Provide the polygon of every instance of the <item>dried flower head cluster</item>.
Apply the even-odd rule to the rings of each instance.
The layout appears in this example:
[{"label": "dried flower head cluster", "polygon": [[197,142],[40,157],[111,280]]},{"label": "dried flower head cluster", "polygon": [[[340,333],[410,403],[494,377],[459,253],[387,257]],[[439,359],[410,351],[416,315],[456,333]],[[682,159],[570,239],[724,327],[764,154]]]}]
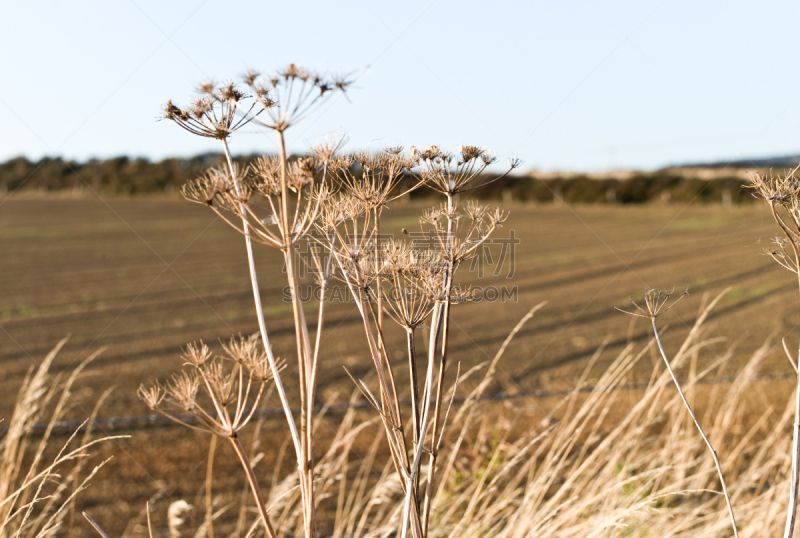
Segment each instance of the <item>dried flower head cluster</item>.
[{"label": "dried flower head cluster", "polygon": [[390,285],[388,290],[379,290],[383,295],[384,299],[382,303],[385,311],[396,323],[407,330],[413,330],[421,326],[431,313],[442,286],[444,262],[435,252],[412,249],[406,241],[390,241],[382,250],[383,259],[382,270],[386,280]]},{"label": "dried flower head cluster", "polygon": [[800,166],[781,176],[772,176],[765,177],[757,173],[751,175],[751,185],[757,196],[765,200],[770,206],[773,217],[784,234],[784,238],[776,238],[773,242],[775,248],[764,250],[783,267],[799,276],[800,252],[798,245],[800,241],[800,179],[795,176]]},{"label": "dried flower head cluster", "polygon": [[[198,178],[187,183],[180,191],[187,200],[209,206],[232,227],[259,243],[278,248],[284,248],[286,238],[290,244],[295,244],[306,235],[313,226],[319,214],[321,205],[328,195],[328,189],[317,177],[319,168],[313,158],[301,158],[289,163],[286,167],[287,196],[292,199],[292,203],[287,205],[288,214],[285,222],[283,216],[284,206],[280,201],[284,195],[281,165],[279,157],[265,156],[259,158],[242,173],[234,162],[235,175],[231,175],[228,169],[211,169]],[[257,203],[251,203],[254,195],[258,197]],[[242,223],[246,223],[248,230],[244,229]]]},{"label": "dried flower head cluster", "polygon": [[333,259],[339,272],[333,274],[339,277],[355,289],[361,290],[369,296],[375,296],[369,287],[381,276],[379,239],[371,225],[372,215],[361,200],[345,197],[337,197],[332,203],[321,223],[320,229],[325,234],[325,246]]},{"label": "dried flower head cluster", "polygon": [[750,174],[751,183],[750,187],[754,189],[757,196],[768,202],[780,204],[788,209],[797,210],[800,199],[800,179],[796,178],[795,175],[800,167],[798,167],[781,176],[775,176],[771,174],[763,177],[760,173]]},{"label": "dried flower head cluster", "polygon": [[508,214],[497,208],[493,210],[486,206],[470,201],[462,212],[455,206],[445,204],[425,210],[420,220],[423,233],[428,237],[433,238],[437,248],[448,261],[455,267],[475,255],[493,233],[507,219]]},{"label": "dried flower head cluster", "polygon": [[[332,175],[339,187],[353,197],[363,202],[366,208],[375,211],[379,211],[391,202],[405,195],[419,187],[420,183],[413,178],[412,171],[416,165],[416,160],[408,155],[404,155],[402,147],[394,147],[385,149],[377,154],[363,152],[352,155],[341,157],[331,162]],[[400,192],[396,192],[401,180],[407,177],[413,182],[412,186]]]},{"label": "dried flower head cluster", "polygon": [[174,104],[171,100],[167,102],[162,111],[162,118],[173,121],[181,127],[191,133],[199,136],[221,140],[227,139],[231,134],[251,121],[256,115],[254,111],[257,103],[247,101],[248,96],[238,89],[237,85],[233,83],[217,86],[212,83],[203,83],[198,88],[201,95],[194,99],[190,105],[182,108]]},{"label": "dried flower head cluster", "polygon": [[411,154],[417,161],[421,177],[427,186],[443,194],[450,196],[477,188],[503,177],[522,163],[517,159],[511,159],[509,170],[497,178],[485,181],[480,180],[489,165],[493,164],[498,160],[490,151],[473,146],[460,146],[458,152],[452,153],[444,151],[438,146],[429,146],[423,151],[419,151],[415,148],[411,147]]},{"label": "dried flower head cluster", "polygon": [[[223,356],[215,357],[208,346],[202,342],[187,344],[182,355],[186,369],[176,374],[166,383],[140,387],[139,396],[149,408],[193,429],[207,431],[222,437],[234,437],[253,417],[266,385],[272,378],[266,354],[261,346],[257,334],[246,338],[239,336],[222,345],[225,352]],[[196,423],[190,423],[184,413],[190,414]]]},{"label": "dried flower head cluster", "polygon": [[643,308],[629,296],[629,300],[638,312],[632,312],[617,308],[616,309],[624,313],[638,317],[641,317],[653,320],[670,309],[688,294],[688,290],[686,290],[676,299],[671,304],[667,304],[674,293],[674,290],[660,289],[648,289],[644,295],[644,301],[645,305]]},{"label": "dried flower head cluster", "polygon": [[793,241],[786,237],[775,237],[772,241],[773,248],[768,248],[764,251],[773,258],[778,263],[783,267],[793,273],[800,274],[798,270],[797,259],[794,251],[797,241]]},{"label": "dried flower head cluster", "polygon": [[256,70],[249,70],[243,77],[243,81],[252,91],[256,99],[267,113],[257,118],[258,123],[276,131],[282,131],[313,113],[317,108],[336,92],[345,92],[353,82],[348,76],[325,76],[299,67],[293,64],[272,74],[263,75]]}]

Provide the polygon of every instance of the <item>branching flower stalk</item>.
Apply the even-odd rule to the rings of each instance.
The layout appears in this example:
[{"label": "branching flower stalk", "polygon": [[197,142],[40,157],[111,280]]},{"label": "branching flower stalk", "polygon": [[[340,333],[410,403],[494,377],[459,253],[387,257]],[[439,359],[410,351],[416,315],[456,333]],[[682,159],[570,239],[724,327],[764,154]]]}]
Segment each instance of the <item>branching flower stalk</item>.
[{"label": "branching flower stalk", "polygon": [[[373,228],[372,235],[376,242],[376,252],[381,253],[383,249],[380,232],[380,222],[383,210],[392,202],[409,194],[421,186],[422,182],[415,179],[412,172],[416,164],[416,158],[403,155],[403,146],[396,146],[385,149],[376,155],[365,152],[337,159],[334,163],[333,176],[340,188],[361,202],[371,214]],[[381,270],[381,256],[377,254],[374,258],[376,277],[375,284],[377,291],[377,331],[383,331],[383,303],[384,299]],[[414,178],[413,185],[399,193],[394,192],[406,176]],[[379,340],[379,349],[383,354],[387,353]]]},{"label": "branching flower stalk", "polygon": [[[506,172],[490,180],[481,181],[486,168],[498,160],[489,151],[473,146],[460,146],[456,154],[443,151],[439,146],[430,146],[420,153],[413,147],[412,152],[419,161],[420,177],[427,186],[445,196],[446,204],[443,209],[430,211],[426,219],[433,227],[445,258],[445,264],[442,307],[438,309],[438,319],[434,319],[433,324],[441,324],[441,349],[431,447],[423,512],[423,526],[427,529],[430,513],[438,452],[437,447],[441,442],[443,430],[439,428],[448,350],[450,309],[453,299],[454,274],[461,262],[474,254],[506,216],[498,211],[491,215],[483,206],[473,205],[466,210],[471,222],[463,239],[459,240],[457,232],[458,223],[457,200],[460,194],[469,192],[504,177],[522,163],[517,159],[512,159]],[[444,231],[440,226],[439,221],[443,216],[446,222]],[[484,227],[488,222],[488,230]]]},{"label": "branching flower stalk", "polygon": [[[798,250],[798,241],[800,241],[800,183],[795,175],[800,167],[799,166],[781,177],[764,177],[757,173],[751,176],[751,186],[759,197],[768,202],[773,218],[784,233],[784,238],[776,238],[774,242],[778,249],[767,250],[768,254],[786,269],[795,274],[800,288],[800,254]],[[793,363],[797,376],[797,384],[795,392],[795,417],[793,430],[791,478],[784,538],[791,538],[794,534],[797,517],[797,506],[800,493],[800,369]],[[787,243],[791,248],[791,253],[787,248]],[[782,217],[782,212],[786,217]]]},{"label": "branching flower stalk", "polygon": [[[375,226],[372,220],[375,214],[363,200],[349,195],[345,192],[331,199],[327,207],[321,227],[321,231],[331,230],[337,240],[336,246],[330,245],[331,255],[335,258],[341,276],[355,300],[361,316],[370,353],[378,380],[378,397],[374,395],[363,381],[353,379],[355,383],[381,418],[389,445],[392,461],[399,476],[404,496],[402,531],[404,537],[409,530],[415,538],[424,537],[414,485],[418,481],[424,435],[414,440],[410,457],[401,413],[399,393],[391,363],[384,351],[383,332],[377,325],[378,313],[375,307],[379,290],[375,289],[378,273],[388,280],[393,266],[389,263],[374,264],[374,256],[380,255],[376,250]],[[431,399],[431,391],[427,391],[419,411],[421,430],[424,434]],[[425,387],[430,387],[433,377],[433,361],[428,364]],[[432,330],[432,339],[436,338],[436,332]],[[376,273],[375,266],[382,268]]]},{"label": "branching flower stalk", "polygon": [[[149,408],[192,430],[208,433],[229,440],[244,471],[267,535],[271,538],[278,538],[268,515],[262,494],[249,459],[239,439],[239,433],[253,418],[266,385],[273,377],[267,355],[258,344],[257,334],[248,338],[234,337],[223,347],[227,355],[223,358],[214,358],[209,348],[201,342],[190,344],[185,348],[183,357],[188,370],[174,376],[165,387],[159,384],[139,387],[139,395]],[[195,422],[190,422],[176,411],[190,414]],[[231,362],[235,364],[231,370],[226,367]]]},{"label": "branching flower stalk", "polygon": [[354,298],[363,322],[371,357],[378,377],[381,397],[380,401],[371,394],[363,383],[356,383],[373,406],[381,414],[389,441],[393,459],[399,472],[406,468],[407,458],[397,391],[391,366],[379,346],[383,336],[381,331],[374,332],[372,325],[378,317],[370,302],[375,298],[371,288],[377,279],[373,261],[375,239],[371,219],[373,214],[361,200],[344,196],[329,200],[321,229],[329,239],[330,255],[336,262],[342,277]]},{"label": "branching flower stalk", "polygon": [[[218,88],[208,82],[198,87],[202,94],[187,108],[181,109],[170,101],[164,106],[163,117],[173,121],[186,130],[196,135],[218,139],[223,144],[228,171],[212,170],[202,178],[186,185],[182,192],[188,200],[208,205],[229,224],[238,229],[217,206],[221,202],[232,202],[243,214],[247,193],[239,180],[237,167],[233,163],[227,141],[228,137],[240,128],[248,124],[260,111],[254,113],[257,103],[264,107],[274,105],[266,93],[261,93],[258,101],[250,106],[237,122],[236,114],[240,112],[239,104],[247,97],[233,84]],[[252,235],[248,221],[243,215],[241,231],[244,235],[257,318],[262,339],[276,383],[276,387],[295,442],[300,442],[287,396],[277,369],[277,363],[271,349],[264,319],[252,246]]]},{"label": "branching flower stalk", "polygon": [[[307,536],[316,536],[315,507],[313,489],[313,413],[315,398],[316,360],[318,353],[312,350],[308,328],[299,291],[296,263],[297,243],[311,228],[319,208],[319,201],[325,198],[322,192],[316,193],[316,204],[311,200],[304,212],[301,205],[303,187],[310,175],[302,176],[310,170],[298,170],[299,174],[294,174],[295,184],[290,185],[290,174],[284,134],[286,129],[305,118],[320,106],[336,91],[346,91],[350,83],[346,77],[326,78],[298,67],[293,64],[271,76],[265,77],[253,71],[247,73],[244,80],[262,104],[265,114],[253,117],[256,122],[276,133],[279,139],[280,189],[280,208],[276,216],[281,234],[281,244],[292,301],[300,382],[301,416],[301,430],[303,434],[300,442],[298,467],[301,477],[301,489],[303,493],[305,530]],[[289,188],[296,193],[297,198],[293,216],[289,215]],[[318,334],[322,328],[318,325]]]},{"label": "branching flower stalk", "polygon": [[409,364],[410,392],[412,412],[412,442],[415,447],[420,437],[420,401],[415,332],[431,314],[435,301],[430,289],[442,264],[439,260],[425,260],[420,252],[413,250],[405,243],[391,240],[386,246],[384,252],[387,279],[391,285],[392,293],[383,304],[386,312],[397,324],[405,330]]},{"label": "branching flower stalk", "polygon": [[[248,105],[242,104],[249,98],[232,84],[219,88],[207,83],[199,88],[204,95],[184,110],[169,102],[164,109],[164,117],[174,121],[193,134],[220,139],[226,156],[227,171],[216,170],[183,188],[187,199],[209,206],[229,224],[244,235],[259,329],[296,452],[303,504],[305,533],[309,537],[316,536],[315,507],[313,489],[313,418],[316,372],[319,349],[312,349],[307,323],[298,292],[299,284],[296,265],[296,245],[312,227],[324,196],[324,187],[314,187],[314,166],[309,160],[289,164],[285,146],[284,131],[311,113],[337,91],[345,91],[350,82],[344,77],[328,79],[292,65],[274,75],[266,77],[250,70],[244,77],[244,82],[253,93]],[[299,376],[300,424],[299,430],[271,348],[264,319],[252,246],[253,240],[282,250],[292,300]],[[242,176],[232,160],[227,140],[231,133],[254,120],[277,133],[281,145],[278,159],[264,157]],[[258,216],[249,203],[254,192],[266,197],[273,213],[266,218]],[[236,225],[227,215],[227,211],[241,218],[241,226]],[[317,347],[322,328],[320,307],[320,318],[317,328]],[[295,195],[294,209],[290,211],[290,191]]]},{"label": "branching flower stalk", "polygon": [[[202,96],[184,110],[168,102],[163,115],[193,134],[220,140],[226,157],[226,167],[212,170],[183,188],[184,197],[213,209],[225,222],[244,235],[265,366],[276,385],[297,458],[304,533],[307,538],[317,537],[315,509],[313,452],[315,395],[327,288],[332,277],[342,278],[357,303],[378,383],[377,395],[362,381],[353,380],[381,419],[404,497],[400,536],[427,537],[434,486],[436,461],[459,378],[456,374],[449,405],[444,405],[451,304],[470,301],[472,293],[455,285],[455,273],[462,262],[475,256],[507,215],[473,203],[460,210],[458,196],[486,184],[486,168],[496,161],[489,152],[473,146],[463,146],[453,155],[433,146],[422,152],[395,147],[376,154],[337,155],[345,140],[341,139],[312,148],[311,156],[289,160],[285,136],[287,129],[313,112],[335,92],[346,90],[350,83],[345,77],[327,79],[292,65],[270,77],[248,71],[243,80],[252,95],[248,97],[232,84],[220,87],[201,85]],[[266,330],[252,244],[259,243],[282,251],[292,305],[298,375],[299,423],[295,416]],[[207,378],[206,366],[197,366],[196,376],[176,379],[164,394],[153,388],[140,394],[156,410],[167,392],[169,401],[191,411],[204,429],[236,443],[238,429],[248,423],[238,408],[228,420],[226,400]],[[434,241],[428,248],[412,248],[403,242],[382,240],[380,223],[384,208],[391,202],[424,185],[444,195],[447,203],[424,213],[420,229]],[[278,138],[279,156],[259,158],[241,171],[233,160],[227,139],[233,132],[251,123],[272,130]],[[385,314],[405,331],[412,407],[407,429],[401,410],[401,391],[385,344]],[[300,268],[303,261],[313,266],[321,294],[313,346],[300,292]],[[312,248],[310,261],[298,259],[300,241],[315,241],[327,251],[327,258]],[[247,476],[269,534],[273,533],[254,475]],[[430,331],[426,355],[418,354],[416,332],[429,319]],[[240,369],[232,382],[240,396],[249,394],[251,383]],[[193,401],[201,380],[212,405],[208,411]],[[248,470],[245,452],[233,446],[243,466]],[[419,357],[428,355],[423,378]],[[422,476],[422,462],[428,456],[427,478]],[[171,418],[196,429],[174,413]],[[508,172],[520,164],[512,161]]]},{"label": "branching flower stalk", "polygon": [[[341,191],[328,201],[320,231],[324,235],[335,232],[338,246],[328,245],[344,280],[355,299],[361,315],[378,379],[378,397],[374,396],[362,381],[354,381],[383,420],[395,468],[401,479],[405,496],[401,535],[426,536],[436,461],[445,425],[444,390],[447,359],[447,329],[451,304],[469,301],[471,293],[454,286],[454,273],[461,263],[475,255],[505,218],[505,214],[470,203],[462,214],[457,208],[457,194],[471,189],[494,158],[483,150],[467,145],[455,157],[434,147],[422,153],[411,147],[410,156],[404,156],[401,148],[390,148],[375,156],[361,155],[337,160],[333,168]],[[380,241],[380,220],[385,203],[425,184],[447,195],[448,203],[425,212],[420,222],[422,235],[432,240],[423,248],[411,246],[402,241]],[[406,437],[393,367],[383,344],[384,329],[381,316],[384,312],[406,332],[411,402],[410,437]],[[424,377],[420,377],[415,332],[429,317],[430,321],[430,340],[426,353],[428,361]],[[412,180],[412,186],[400,194],[393,193],[403,174]],[[421,471],[425,454],[430,459],[425,483]],[[388,296],[383,283],[390,285]]]},{"label": "branching flower stalk", "polygon": [[681,296],[670,304],[668,304],[672,291],[650,289],[645,294],[645,308],[640,307],[631,297],[631,302],[638,312],[633,312],[617,309],[627,314],[638,317],[642,317],[650,320],[660,354],[683,403],[689,414],[694,424],[704,441],[713,458],[721,485],[722,493],[725,499],[734,536],[738,538],[738,529],[730,497],[723,474],[722,467],[716,451],[701,425],[686,397],[681,385],[670,364],[661,342],[656,322],[657,317],[669,310],[684,297],[689,293],[685,292]]}]

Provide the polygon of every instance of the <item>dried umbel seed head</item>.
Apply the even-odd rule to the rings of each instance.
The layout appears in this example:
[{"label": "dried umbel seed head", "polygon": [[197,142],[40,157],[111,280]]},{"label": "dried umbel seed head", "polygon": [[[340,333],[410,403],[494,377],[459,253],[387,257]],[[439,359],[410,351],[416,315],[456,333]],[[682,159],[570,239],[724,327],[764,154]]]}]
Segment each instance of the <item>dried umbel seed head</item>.
[{"label": "dried umbel seed head", "polygon": [[438,227],[440,223],[440,220],[444,218],[448,212],[446,206],[437,206],[423,210],[422,214],[420,218],[420,222],[425,223]]},{"label": "dried umbel seed head", "polygon": [[282,69],[277,72],[278,76],[286,80],[299,79],[305,82],[310,78],[317,76],[305,69],[297,66],[294,64],[290,64],[290,65]]},{"label": "dried umbel seed head", "polygon": [[385,299],[383,303],[384,311],[397,323],[406,329],[413,330],[420,326],[431,312],[434,302],[434,297],[426,288],[426,282],[435,271],[431,269],[431,256],[436,256],[433,252],[412,249],[406,243],[397,241],[389,241],[384,250],[385,262],[383,266],[382,274],[391,285],[390,290],[378,290]]},{"label": "dried umbel seed head", "polygon": [[669,310],[683,298],[688,295],[688,290],[685,291],[669,305],[667,305],[675,290],[659,289],[650,289],[645,292],[644,299],[645,305],[644,309],[629,296],[630,301],[639,313],[627,311],[619,308],[615,308],[624,313],[653,320],[662,314]]},{"label": "dried umbel seed head", "polygon": [[384,151],[390,155],[399,156],[401,155],[404,149],[404,146],[398,145],[399,146],[394,146],[386,148],[384,148]]},{"label": "dried umbel seed head", "polygon": [[343,191],[360,200],[370,209],[379,211],[392,201],[416,189],[419,183],[401,193],[394,192],[404,177],[415,165],[415,161],[402,155],[402,147],[396,147],[374,154],[363,152],[346,157],[337,159],[330,168],[332,175]]},{"label": "dried umbel seed head", "polygon": [[442,271],[431,270],[422,275],[421,282],[422,288],[432,301],[446,302],[448,298],[446,286],[447,280],[445,272]]},{"label": "dried umbel seed head", "polygon": [[338,155],[329,161],[328,166],[329,171],[335,176],[337,180],[341,181],[341,178],[345,176],[355,164],[355,160],[353,155]]},{"label": "dried umbel seed head", "polygon": [[492,212],[487,212],[484,216],[484,220],[489,223],[490,227],[496,227],[500,225],[508,219],[509,213],[503,211],[497,208]]},{"label": "dried umbel seed head", "polygon": [[488,211],[488,207],[477,203],[473,201],[471,201],[467,204],[465,212],[468,217],[474,221],[481,222],[486,215]]},{"label": "dried umbel seed head", "polygon": [[477,299],[477,289],[471,286],[467,288],[462,288],[458,285],[454,285],[451,290],[449,298],[451,304],[458,304],[472,302]]},{"label": "dried umbel seed head", "polygon": [[261,83],[257,81],[261,75],[258,71],[251,69],[245,72],[242,76],[242,81],[250,88],[259,104],[264,109],[272,108],[277,105],[272,96],[270,89],[272,87]]},{"label": "dried umbel seed head", "polygon": [[221,101],[227,101],[233,103],[237,103],[243,100],[246,96],[246,94],[238,89],[234,83],[228,83],[230,84],[219,87],[217,91],[217,99]]},{"label": "dried umbel seed head", "polygon": [[439,146],[430,146],[421,152],[414,152],[414,156],[418,159],[419,175],[426,185],[432,189],[448,196],[453,196],[458,193],[473,190],[503,177],[519,165],[520,161],[515,159],[511,161],[509,169],[499,176],[492,178],[480,179],[486,168],[498,160],[489,151],[472,145],[461,145],[457,154],[452,154],[442,151]]},{"label": "dried umbel seed head", "polygon": [[211,359],[212,353],[209,347],[201,341],[188,344],[183,350],[182,358],[185,360],[185,364],[197,367],[201,366]]},{"label": "dried umbel seed head", "polygon": [[[480,158],[483,164],[486,166],[493,164],[497,161],[497,158],[493,155],[487,152],[480,154]],[[516,167],[513,163],[516,161],[512,161],[512,166],[511,164],[512,169]]]},{"label": "dried umbel seed head", "polygon": [[[450,161],[450,155],[442,151],[438,145],[432,145],[427,147],[424,151],[420,152],[417,157],[421,161],[437,162],[442,161]],[[411,148],[414,150],[414,154],[416,154],[416,148]]]},{"label": "dried umbel seed head", "polygon": [[198,389],[199,390],[200,380],[195,372],[183,372],[173,376],[166,389],[167,395],[172,402],[179,407],[187,411],[191,411],[195,407]]},{"label": "dried umbel seed head", "polygon": [[231,372],[228,371],[222,363],[218,361],[205,364],[200,370],[200,374],[203,378],[212,394],[212,396],[221,406],[226,406],[231,402],[234,397],[233,384],[234,386],[234,378]]},{"label": "dried umbel seed head", "polygon": [[380,251],[385,266],[393,272],[401,273],[407,270],[412,264],[411,260],[413,255],[411,250],[406,242],[391,239],[384,244]]},{"label": "dried umbel seed head", "polygon": [[281,162],[278,157],[270,156],[264,156],[258,158],[255,162],[251,164],[248,170],[248,185],[266,197],[281,196]]},{"label": "dried umbel seed head", "polygon": [[159,384],[148,387],[141,385],[138,390],[138,396],[147,406],[150,410],[157,410],[166,395],[164,389]]},{"label": "dried umbel seed head", "polygon": [[243,81],[256,96],[256,101],[261,105],[263,114],[254,116],[259,123],[271,129],[281,132],[290,126],[306,117],[315,110],[336,91],[346,92],[352,81],[346,76],[337,76],[327,77],[299,67],[293,63],[271,75],[263,76],[254,71],[250,71],[243,76]]},{"label": "dried umbel seed head", "polygon": [[795,169],[784,177],[774,176],[761,176],[758,172],[750,176],[751,184],[750,186],[756,191],[756,195],[766,201],[780,204],[786,206],[791,206],[797,199],[800,192],[800,184],[794,178]]},{"label": "dried umbel seed head", "polygon": [[300,158],[288,164],[287,168],[288,180],[288,186],[293,192],[297,192],[308,186],[314,185],[314,174],[317,168],[315,162],[310,158]]},{"label": "dried umbel seed head", "polygon": [[223,171],[216,169],[211,169],[202,176],[185,184],[181,190],[182,195],[188,200],[197,203],[212,206],[217,202],[219,195],[229,191],[233,188],[228,175]]},{"label": "dried umbel seed head", "polygon": [[366,210],[364,203],[360,200],[351,196],[341,193],[337,195],[330,195],[327,199],[322,211],[322,219],[325,225],[331,228],[335,228],[347,221],[353,221],[360,218],[365,214]]},{"label": "dried umbel seed head", "polygon": [[800,274],[797,267],[797,261],[794,253],[796,248],[800,252],[800,247],[798,247],[798,240],[794,237],[790,238],[786,237],[777,237],[772,240],[773,248],[764,249],[765,253],[769,255],[783,267],[793,273]]},{"label": "dried umbel seed head", "polygon": [[[272,371],[266,355],[258,346],[258,334],[248,337],[234,337],[223,347],[231,359],[241,366],[233,365],[222,358],[212,359],[208,347],[201,343],[188,344],[184,352],[189,368],[173,376],[165,389],[157,384],[152,387],[140,387],[139,396],[148,406],[176,422],[192,429],[224,437],[235,436],[253,417],[263,394],[266,382],[272,378]],[[194,422],[188,421],[179,414],[173,413],[177,408],[192,414]],[[284,367],[284,362],[277,362],[278,370]]]},{"label": "dried umbel seed head", "polygon": [[247,69],[241,77],[243,82],[248,86],[252,87],[260,76],[259,72],[253,69]]},{"label": "dried umbel seed head", "polygon": [[339,236],[340,242],[332,252],[336,259],[343,278],[348,282],[364,290],[371,286],[378,277],[382,276],[382,270],[376,267],[376,249],[374,243],[363,236],[352,236],[344,234]]},{"label": "dried umbel seed head", "polygon": [[337,155],[348,141],[348,138],[345,134],[338,137],[327,139],[323,142],[315,145],[310,149],[309,153],[317,162],[321,166],[325,167],[329,166]]},{"label": "dried umbel seed head", "polygon": [[248,105],[244,102],[247,96],[232,83],[219,86],[209,82],[200,85],[199,90],[203,95],[194,100],[188,107],[182,108],[174,104],[171,100],[167,102],[162,111],[161,117],[175,122],[184,129],[199,136],[223,140],[228,138],[231,134],[251,121],[254,117],[253,110],[255,103]]},{"label": "dried umbel seed head", "polygon": [[476,159],[488,154],[487,151],[482,149],[475,146],[467,145],[463,145],[459,147],[460,158],[460,162],[464,163],[465,162]]},{"label": "dried umbel seed head", "polygon": [[212,111],[214,100],[210,97],[198,97],[193,100],[186,110],[191,117],[197,120],[202,121],[204,117]]},{"label": "dried umbel seed head", "polygon": [[[250,363],[246,365],[246,367],[255,380],[262,383],[265,383],[273,379],[273,374],[268,361],[266,354],[262,354]],[[286,366],[286,361],[281,358],[276,358],[277,371],[282,371]]]},{"label": "dried umbel seed head", "polygon": [[248,362],[251,358],[259,353],[259,344],[258,346],[259,336],[258,332],[244,338],[241,334],[232,336],[227,343],[223,342],[221,344],[229,359],[235,362],[240,363]]}]

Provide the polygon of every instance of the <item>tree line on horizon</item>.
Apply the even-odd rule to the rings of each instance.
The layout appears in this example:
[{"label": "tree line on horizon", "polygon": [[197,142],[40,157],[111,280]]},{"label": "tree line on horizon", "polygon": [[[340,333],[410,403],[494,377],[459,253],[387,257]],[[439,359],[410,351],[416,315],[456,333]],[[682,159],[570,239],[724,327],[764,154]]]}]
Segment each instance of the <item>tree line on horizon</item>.
[{"label": "tree line on horizon", "polygon": [[[544,203],[591,204],[628,204],[682,202],[723,203],[736,205],[751,202],[754,198],[746,187],[749,181],[733,174],[709,180],[669,170],[659,170],[620,177],[592,178],[585,175],[569,175],[541,178],[528,174],[510,175],[494,181],[487,177],[488,183],[469,194],[478,198]],[[154,162],[146,158],[124,156],[106,159],[94,159],[83,162],[47,157],[34,162],[21,156],[0,163],[0,192],[10,193],[19,192],[82,191],[109,194],[130,194],[177,193],[186,182],[196,178],[210,167],[224,165],[224,155],[220,153],[205,153],[186,158],[169,158]],[[233,158],[241,166],[246,167],[258,155],[244,155]],[[410,194],[414,198],[423,198],[429,195],[422,189]]]}]

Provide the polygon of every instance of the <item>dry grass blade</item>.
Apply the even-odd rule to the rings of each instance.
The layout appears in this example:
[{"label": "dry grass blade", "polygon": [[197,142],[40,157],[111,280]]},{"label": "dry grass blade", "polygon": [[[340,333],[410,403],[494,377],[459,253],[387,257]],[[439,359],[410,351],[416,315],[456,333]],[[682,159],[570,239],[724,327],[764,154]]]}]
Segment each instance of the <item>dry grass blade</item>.
[{"label": "dry grass blade", "polygon": [[50,369],[58,353],[66,342],[64,338],[36,368],[29,371],[22,386],[7,430],[2,440],[3,459],[0,463],[0,534],[4,536],[36,537],[50,535],[72,520],[76,497],[88,484],[105,462],[99,464],[84,477],[82,471],[96,444],[128,436],[109,436],[91,440],[91,423],[107,394],[103,395],[83,423],[74,431],[54,454],[53,433],[56,426],[62,420],[72,398],[72,388],[82,371],[100,352],[92,354],[62,380],[60,376],[51,376]]},{"label": "dry grass blade", "polygon": [[[83,516],[97,532],[103,538],[109,538],[103,529],[84,511],[82,514]],[[148,525],[149,523],[149,513],[148,515]]]}]

